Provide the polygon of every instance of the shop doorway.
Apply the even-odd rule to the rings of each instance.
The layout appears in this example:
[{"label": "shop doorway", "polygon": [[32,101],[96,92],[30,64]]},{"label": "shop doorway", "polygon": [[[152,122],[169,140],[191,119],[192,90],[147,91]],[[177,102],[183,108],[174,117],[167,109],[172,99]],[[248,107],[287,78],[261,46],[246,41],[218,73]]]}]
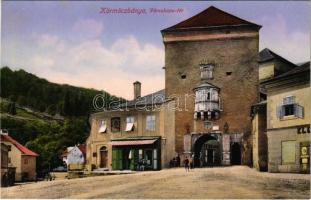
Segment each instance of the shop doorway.
[{"label": "shop doorway", "polygon": [[124,148],[122,154],[123,152],[122,157],[123,157],[122,160],[123,164],[122,162],[123,170],[129,170],[130,168],[130,163],[131,165],[130,160],[130,149],[126,148]]},{"label": "shop doorway", "polygon": [[107,164],[108,152],[107,148],[104,146],[100,148],[100,167],[103,168],[107,168]]},{"label": "shop doorway", "polygon": [[234,165],[240,165],[241,163],[241,147],[239,143],[233,143],[231,146],[231,164]]}]

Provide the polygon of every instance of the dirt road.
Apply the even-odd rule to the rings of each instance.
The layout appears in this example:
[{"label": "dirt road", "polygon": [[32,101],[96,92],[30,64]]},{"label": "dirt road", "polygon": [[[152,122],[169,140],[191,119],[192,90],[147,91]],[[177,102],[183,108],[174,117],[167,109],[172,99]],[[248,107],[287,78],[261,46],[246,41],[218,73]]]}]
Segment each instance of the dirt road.
[{"label": "dirt road", "polygon": [[58,180],[50,182],[40,182],[7,188],[1,188],[1,198],[74,198],[78,199],[85,198],[180,198],[205,198],[271,198],[300,198],[309,199],[310,195],[310,181],[308,175],[296,174],[280,174],[260,173],[247,167],[241,166],[234,166],[236,167],[212,168],[195,169],[187,174],[182,168],[174,169],[169,169],[156,172],[146,172],[124,175],[101,176],[77,179],[65,180]]}]

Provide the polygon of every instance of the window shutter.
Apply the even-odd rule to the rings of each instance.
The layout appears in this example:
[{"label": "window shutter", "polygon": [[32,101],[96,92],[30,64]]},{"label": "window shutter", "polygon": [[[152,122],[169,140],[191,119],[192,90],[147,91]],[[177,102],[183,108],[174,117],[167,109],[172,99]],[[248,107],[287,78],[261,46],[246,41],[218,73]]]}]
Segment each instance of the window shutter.
[{"label": "window shutter", "polygon": [[285,115],[285,106],[281,106],[281,107],[280,111],[281,109],[280,116],[282,119]]},{"label": "window shutter", "polygon": [[276,115],[278,119],[281,119],[283,117],[282,112],[283,108],[282,110],[283,106],[277,106],[276,109]]},{"label": "window shutter", "polygon": [[299,118],[303,118],[304,116],[304,108],[301,106],[297,104],[295,104],[294,107],[295,111],[294,109],[295,116]]},{"label": "window shutter", "polygon": [[284,116],[285,110],[284,106],[277,106],[276,109],[276,115],[278,119],[280,119]]}]

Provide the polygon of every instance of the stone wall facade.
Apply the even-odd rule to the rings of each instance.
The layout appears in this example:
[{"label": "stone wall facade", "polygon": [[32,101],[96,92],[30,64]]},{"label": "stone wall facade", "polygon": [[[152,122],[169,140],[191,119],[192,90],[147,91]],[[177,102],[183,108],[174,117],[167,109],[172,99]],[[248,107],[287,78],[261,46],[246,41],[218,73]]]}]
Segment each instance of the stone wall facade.
[{"label": "stone wall facade", "polygon": [[22,175],[21,173],[22,179],[25,179],[27,181],[32,181],[36,180],[36,157],[32,156],[22,155],[21,164],[21,169]]},{"label": "stone wall facade", "polygon": [[[297,128],[299,127],[289,127],[289,128],[270,130],[268,132],[268,142],[269,156],[268,171],[271,172],[300,172],[301,170],[301,149],[302,145],[301,143],[309,142],[310,138],[310,131],[309,133],[299,134],[297,132]],[[282,147],[282,142],[286,142],[287,141],[294,141],[295,145],[294,151],[295,157],[294,161],[290,163],[284,163],[282,160]]]},{"label": "stone wall facade", "polygon": [[199,64],[202,62],[213,63],[215,66],[212,80],[208,80],[208,82],[220,88],[220,96],[223,109],[218,120],[213,120],[213,125],[219,126],[219,131],[224,132],[223,128],[226,123],[228,124],[230,133],[241,133],[247,135],[251,135],[251,120],[250,113],[251,105],[258,101],[258,65],[257,60],[259,39],[258,30],[233,28],[228,30],[214,30],[198,32],[178,32],[163,34],[163,39],[165,46],[165,79],[166,97],[175,97],[178,108],[176,112],[175,123],[176,151],[181,154],[184,151],[183,142],[184,135],[189,131],[193,133],[199,132],[207,133],[211,131],[205,128],[203,120],[194,120],[194,94],[193,89],[203,82],[200,76],[200,68]]},{"label": "stone wall facade", "polygon": [[[90,135],[87,140],[87,152],[86,156],[87,164],[86,162],[88,168],[91,168],[92,164],[96,168],[100,168],[100,150],[102,147],[106,147],[108,155],[108,159],[107,168],[112,171],[112,146],[110,143],[112,139],[119,138],[158,136],[161,137],[161,167],[164,168],[169,166],[169,161],[176,156],[175,147],[175,136],[174,138],[175,118],[174,109],[170,109],[174,106],[174,101],[170,101],[159,106],[158,104],[158,109],[148,111],[147,109],[141,110],[136,110],[132,109],[116,111],[108,111],[96,113],[92,115],[90,119],[91,125],[91,131]],[[146,116],[154,113],[156,121],[155,126],[155,131],[150,131],[146,130]],[[111,118],[120,116],[121,120],[121,128],[120,132],[111,132]],[[133,131],[125,132],[126,122],[126,116],[132,116],[135,118],[134,127]],[[107,131],[104,133],[99,133],[100,124],[103,119],[107,122]]]},{"label": "stone wall facade", "polygon": [[253,119],[252,120],[253,125],[252,126],[253,149],[253,167],[260,171],[267,171],[268,165],[268,153],[267,132],[267,125],[266,120],[267,122],[266,113],[266,105],[262,105],[254,115]]}]

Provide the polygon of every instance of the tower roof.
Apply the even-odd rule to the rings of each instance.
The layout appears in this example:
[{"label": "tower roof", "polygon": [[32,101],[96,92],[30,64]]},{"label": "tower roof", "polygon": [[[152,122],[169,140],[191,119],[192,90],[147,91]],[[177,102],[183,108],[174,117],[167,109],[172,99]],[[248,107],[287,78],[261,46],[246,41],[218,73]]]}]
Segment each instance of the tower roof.
[{"label": "tower roof", "polygon": [[186,29],[193,28],[205,28],[212,27],[229,26],[233,26],[244,25],[253,26],[258,28],[262,27],[261,26],[251,22],[245,20],[228,13],[213,6],[210,6],[210,7],[201,12],[194,16],[175,25],[170,27],[163,30],[161,31],[169,31]]}]

